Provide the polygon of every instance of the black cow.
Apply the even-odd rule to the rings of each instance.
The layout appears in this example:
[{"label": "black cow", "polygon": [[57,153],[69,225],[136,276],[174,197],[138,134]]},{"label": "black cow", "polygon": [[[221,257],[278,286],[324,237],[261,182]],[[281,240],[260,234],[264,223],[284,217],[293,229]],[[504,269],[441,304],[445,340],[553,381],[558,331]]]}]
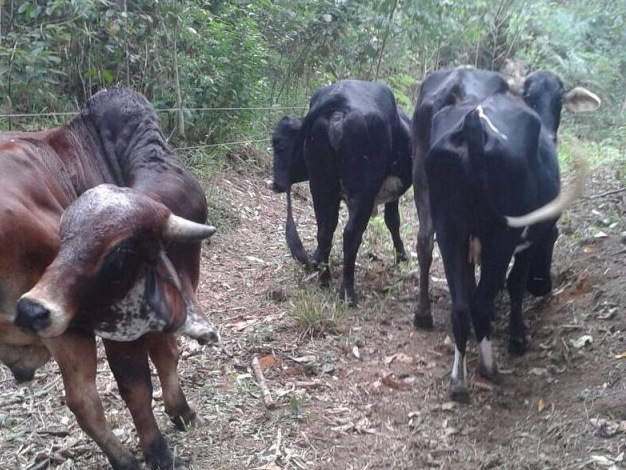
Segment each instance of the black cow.
[{"label": "black cow", "polygon": [[[580,87],[566,95],[559,79],[551,73],[542,71],[529,75],[523,84],[521,97],[511,92],[505,78],[498,73],[466,68],[434,73],[423,82],[413,120],[415,162],[414,167],[415,198],[420,218],[420,232],[418,247],[422,283],[415,326],[432,326],[428,302],[428,271],[432,257],[432,229],[436,231],[452,301],[452,324],[456,348],[451,380],[451,398],[464,403],[469,400],[466,378],[465,354],[471,319],[479,346],[479,373],[493,380],[499,376],[490,343],[494,296],[503,286],[510,260],[515,255],[515,261],[506,283],[511,302],[509,351],[521,355],[528,346],[521,308],[525,289],[534,295],[546,295],[551,289],[550,270],[553,246],[557,236],[556,219],[582,190],[582,176],[568,194],[560,194],[559,170],[556,149],[556,134],[563,102],[572,110],[595,109],[599,104],[599,98]],[[476,284],[474,266],[481,263],[480,281]]]},{"label": "black cow", "polygon": [[[340,293],[349,305],[355,305],[357,300],[354,288],[354,271],[357,252],[370,217],[377,204],[385,203],[385,222],[392,236],[397,261],[407,260],[399,229],[398,199],[411,185],[410,120],[398,109],[392,91],[382,84],[351,80],[345,80],[316,90],[311,99],[309,113],[302,119],[284,117],[277,125],[273,135],[274,161],[274,179],[272,188],[275,192],[287,192],[287,216],[286,239],[292,255],[310,269],[321,269],[320,280],[325,285],[331,280],[328,263],[333,237],[338,221],[339,206],[342,199],[347,202],[349,217],[343,236],[344,265]],[[292,217],[290,189],[292,184],[309,180],[317,225],[317,247],[311,261],[302,246]]]}]

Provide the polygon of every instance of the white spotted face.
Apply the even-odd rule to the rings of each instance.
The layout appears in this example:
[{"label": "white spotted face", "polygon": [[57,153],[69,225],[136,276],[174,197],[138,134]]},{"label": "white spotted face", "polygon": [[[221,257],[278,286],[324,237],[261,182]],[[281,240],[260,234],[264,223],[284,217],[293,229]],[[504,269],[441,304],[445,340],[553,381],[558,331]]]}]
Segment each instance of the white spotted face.
[{"label": "white spotted face", "polygon": [[145,289],[145,277],[141,277],[138,281],[124,298],[111,306],[106,315],[106,319],[96,322],[93,329],[95,334],[103,338],[118,341],[132,341],[149,332],[154,331],[162,331],[168,326],[168,322],[158,314],[155,310],[151,308],[144,295]]}]

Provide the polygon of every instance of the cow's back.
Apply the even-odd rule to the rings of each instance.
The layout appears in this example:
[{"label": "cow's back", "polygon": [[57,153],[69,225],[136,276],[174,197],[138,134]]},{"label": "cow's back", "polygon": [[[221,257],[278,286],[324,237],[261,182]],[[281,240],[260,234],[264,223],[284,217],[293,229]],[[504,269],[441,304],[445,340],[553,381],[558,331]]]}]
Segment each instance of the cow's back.
[{"label": "cow's back", "polygon": [[168,145],[161,131],[156,113],[144,96],[126,88],[111,88],[95,94],[88,102],[80,114],[82,121],[102,151],[102,163],[108,170],[112,180],[108,182],[121,186],[129,186],[145,193],[164,204],[177,215],[201,223],[205,223],[207,215],[206,200],[203,189]]}]

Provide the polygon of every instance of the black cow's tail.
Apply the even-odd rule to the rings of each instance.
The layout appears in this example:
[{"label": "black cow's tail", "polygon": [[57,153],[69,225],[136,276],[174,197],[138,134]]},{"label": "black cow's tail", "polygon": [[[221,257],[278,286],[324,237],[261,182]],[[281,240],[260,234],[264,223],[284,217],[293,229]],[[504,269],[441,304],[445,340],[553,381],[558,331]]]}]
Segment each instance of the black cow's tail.
[{"label": "black cow's tail", "polygon": [[576,149],[572,152],[571,159],[575,174],[573,183],[565,190],[561,190],[555,199],[525,215],[517,216],[506,216],[498,211],[489,195],[484,142],[485,131],[483,125],[489,126],[494,133],[499,132],[484,113],[480,105],[466,116],[463,126],[464,138],[467,144],[471,178],[474,183],[476,192],[475,197],[481,199],[476,201],[474,206],[478,212],[480,223],[495,223],[515,228],[525,227],[549,220],[558,218],[583,192],[586,172],[586,162],[584,156],[580,150]]},{"label": "black cow's tail", "polygon": [[304,265],[308,271],[313,271],[313,266],[311,261],[303,246],[297,230],[293,216],[291,194],[291,186],[289,186],[286,191],[287,205],[286,236],[287,245],[291,253],[292,257]]},{"label": "black cow's tail", "polygon": [[587,171],[587,164],[585,156],[579,147],[573,147],[570,156],[570,161],[574,170],[574,181],[565,190],[562,188],[556,198],[543,206],[525,215],[514,217],[506,217],[506,222],[509,227],[523,227],[531,225],[547,220],[558,218],[564,210],[568,208],[575,200],[582,195]]},{"label": "black cow's tail", "polygon": [[474,229],[479,231],[481,226],[495,225],[506,226],[506,217],[498,211],[495,206],[489,191],[487,165],[485,151],[485,133],[481,116],[482,108],[479,107],[470,112],[465,118],[463,125],[463,138],[467,145],[469,173],[473,188],[472,194],[473,200],[473,207],[475,222],[478,226]]}]

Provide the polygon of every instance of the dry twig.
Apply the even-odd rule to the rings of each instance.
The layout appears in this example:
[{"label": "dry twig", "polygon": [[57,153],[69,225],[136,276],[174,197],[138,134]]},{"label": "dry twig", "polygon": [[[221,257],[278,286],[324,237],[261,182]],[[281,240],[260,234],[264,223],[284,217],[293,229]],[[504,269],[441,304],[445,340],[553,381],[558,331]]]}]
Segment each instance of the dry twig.
[{"label": "dry twig", "polygon": [[274,409],[275,404],[272,398],[268,387],[263,373],[261,369],[258,357],[254,356],[251,366],[256,380],[258,384],[261,389],[263,397],[263,401],[267,409]]},{"label": "dry twig", "polygon": [[621,187],[623,188],[620,188],[608,191],[598,194],[589,196],[589,199],[596,199],[620,193],[626,191],[626,187]]}]

